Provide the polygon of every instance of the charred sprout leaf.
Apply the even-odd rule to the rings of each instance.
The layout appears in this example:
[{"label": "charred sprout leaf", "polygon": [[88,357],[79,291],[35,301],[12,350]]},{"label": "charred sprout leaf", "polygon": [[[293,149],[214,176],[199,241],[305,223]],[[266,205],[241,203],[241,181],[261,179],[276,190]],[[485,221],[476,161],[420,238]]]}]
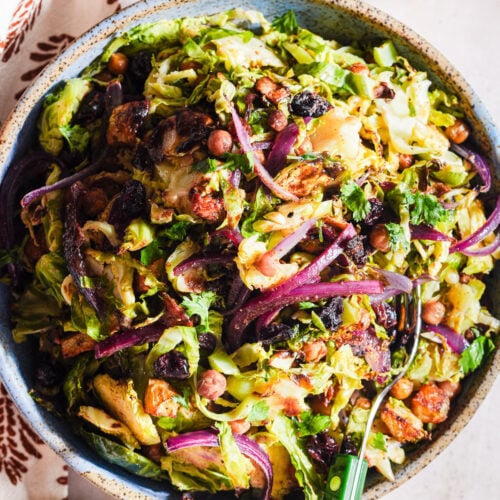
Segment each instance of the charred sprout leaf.
[{"label": "charred sprout leaf", "polygon": [[61,285],[68,272],[64,258],[60,255],[54,252],[50,252],[43,255],[37,262],[35,266],[35,273],[38,280],[47,292],[56,299],[58,303],[62,306],[64,302],[61,292]]},{"label": "charred sprout leaf", "polygon": [[328,428],[331,424],[331,420],[329,416],[318,414],[314,414],[310,412],[302,412],[299,419],[296,420],[296,425],[298,430],[299,436],[303,437],[308,436],[315,435],[323,431]]},{"label": "charred sprout leaf", "polygon": [[80,206],[81,196],[83,196],[83,185],[79,182],[77,182],[70,187],[66,210],[64,225],[63,244],[64,256],[70,273],[79,291],[97,313],[100,317],[104,317],[104,308],[102,300],[98,294],[96,288],[85,286],[85,279],[89,277],[90,273],[82,252],[82,246],[84,242],[84,235],[79,222]]},{"label": "charred sprout leaf", "polygon": [[100,363],[93,359],[92,353],[85,353],[80,355],[75,363],[65,378],[63,386],[63,390],[68,403],[68,409],[70,412],[79,405],[88,401],[88,389],[85,385],[85,378],[90,375],[93,375]]},{"label": "charred sprout leaf", "polygon": [[41,117],[38,123],[39,135],[40,144],[47,153],[58,155],[63,148],[65,136],[68,132],[67,128],[78,109],[81,101],[85,95],[89,92],[91,85],[89,81],[79,78],[75,78],[67,81],[63,88],[56,93],[48,96],[45,101]]},{"label": "charred sprout leaf", "polygon": [[301,440],[297,438],[297,431],[292,420],[283,416],[277,416],[268,427],[268,430],[277,437],[281,444],[287,449],[292,463],[295,469],[295,474],[299,485],[303,487],[306,498],[318,498],[316,493],[323,490],[322,481],[309,457],[305,449],[305,445]]},{"label": "charred sprout leaf", "polygon": [[200,333],[210,332],[209,313],[210,308],[218,298],[217,294],[212,291],[204,291],[198,294],[192,293],[184,297],[181,304],[186,310],[187,314],[191,317],[196,314],[199,318],[199,323],[196,330]]},{"label": "charred sprout leaf", "polygon": [[84,128],[78,125],[66,125],[59,128],[62,135],[68,144],[71,152],[77,152],[81,153],[85,152],[90,140],[91,136],[90,132]]},{"label": "charred sprout leaf", "polygon": [[175,222],[168,227],[159,232],[158,237],[160,239],[166,239],[174,241],[182,241],[186,238],[188,229],[193,224],[189,221],[180,220]]},{"label": "charred sprout leaf", "polygon": [[482,336],[475,339],[462,353],[459,360],[459,363],[465,375],[466,375],[476,370],[481,364],[487,355],[494,351],[495,347],[494,342],[489,338]]},{"label": "charred sprout leaf", "polygon": [[342,201],[353,214],[354,221],[359,222],[366,218],[370,210],[370,204],[363,191],[354,181],[350,180],[342,185],[341,190],[341,197]]},{"label": "charred sprout leaf", "polygon": [[95,449],[100,456],[107,461],[122,467],[129,472],[138,476],[144,477],[156,480],[161,480],[166,479],[166,474],[158,464],[123,445],[115,442],[110,439],[94,433],[85,430],[80,427],[79,432],[90,446]]},{"label": "charred sprout leaf", "polygon": [[389,245],[392,250],[395,251],[401,248],[405,250],[409,248],[409,242],[407,239],[403,226],[395,223],[386,223],[385,226],[388,232],[389,240]]},{"label": "charred sprout leaf", "polygon": [[288,35],[297,34],[299,27],[293,10],[289,10],[281,16],[274,19],[272,23],[272,27],[278,31]]}]

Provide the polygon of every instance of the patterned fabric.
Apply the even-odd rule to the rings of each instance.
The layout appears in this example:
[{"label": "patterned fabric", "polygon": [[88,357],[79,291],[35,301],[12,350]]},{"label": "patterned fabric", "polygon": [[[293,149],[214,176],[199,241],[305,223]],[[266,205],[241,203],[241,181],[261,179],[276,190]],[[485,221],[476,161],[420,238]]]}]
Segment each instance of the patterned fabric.
[{"label": "patterned fabric", "polygon": [[[0,41],[0,87],[2,91],[0,102],[0,125],[5,120],[26,88],[47,64],[78,36],[106,17],[131,4],[133,0],[1,0]],[[0,498],[12,500],[61,500],[67,498],[68,468],[63,462],[38,436],[20,414],[0,382]]]}]

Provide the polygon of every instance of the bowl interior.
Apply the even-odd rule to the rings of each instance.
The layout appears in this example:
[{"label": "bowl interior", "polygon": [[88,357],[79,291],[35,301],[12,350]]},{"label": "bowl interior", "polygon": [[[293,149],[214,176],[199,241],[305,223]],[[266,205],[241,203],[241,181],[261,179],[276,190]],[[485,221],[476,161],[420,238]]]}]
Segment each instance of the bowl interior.
[{"label": "bowl interior", "polygon": [[[437,51],[417,35],[397,21],[374,8],[353,0],[340,0],[334,3],[319,1],[228,0],[222,5],[217,0],[181,1],[146,0],[135,4],[104,21],[81,37],[41,74],[21,99],[16,109],[6,122],[0,137],[0,182],[13,161],[22,157],[31,145],[43,96],[59,81],[76,76],[101,52],[111,37],[140,23],[162,19],[209,14],[236,7],[261,10],[269,20],[293,8],[300,25],[329,38],[348,43],[355,41],[365,44],[367,40],[392,38],[401,54],[408,58],[417,68],[428,72],[433,82],[457,94],[474,129],[474,137],[494,168],[494,179],[497,186],[500,167],[500,140],[489,115],[482,104],[464,80]],[[35,403],[28,393],[31,386],[31,361],[35,347],[29,342],[20,345],[13,342],[9,327],[9,290],[0,284],[0,375],[22,413],[46,442],[73,468],[107,491],[119,497],[136,498],[181,498],[178,493],[165,491],[165,485],[131,475],[120,468],[104,461],[74,434],[66,423]],[[434,441],[410,454],[408,463],[397,470],[395,483],[383,482],[377,474],[369,475],[367,498],[377,498],[416,473],[444,448],[468,421],[490,388],[500,367],[500,355],[497,351],[494,357],[468,380],[447,421],[439,430]],[[488,288],[492,304],[498,304],[498,267]],[[499,309],[497,305],[494,311],[498,317]]]}]

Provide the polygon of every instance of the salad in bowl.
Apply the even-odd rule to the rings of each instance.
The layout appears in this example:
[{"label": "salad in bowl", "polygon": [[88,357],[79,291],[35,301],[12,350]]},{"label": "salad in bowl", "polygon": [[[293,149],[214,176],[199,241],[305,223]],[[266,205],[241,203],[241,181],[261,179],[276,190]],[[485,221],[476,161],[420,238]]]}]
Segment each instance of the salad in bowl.
[{"label": "salad in bowl", "polygon": [[[298,492],[308,499],[322,498],[329,470],[339,454],[357,454],[365,432],[370,432],[365,457],[369,466],[393,481],[392,464],[403,464],[406,451],[430,440],[447,417],[464,378],[477,369],[494,349],[500,325],[485,301],[486,278],[498,259],[500,212],[487,165],[469,138],[470,130],[457,100],[399,54],[390,39],[371,45],[342,45],[299,26],[292,10],[270,21],[257,11],[232,10],[212,15],[163,20],[137,26],[115,38],[79,76],[65,81],[46,96],[38,120],[36,146],[6,173],[0,192],[3,203],[0,223],[2,280],[12,288],[12,333],[16,342],[36,338],[38,351],[31,396],[69,423],[100,456],[134,474],[172,484],[181,492],[257,492],[263,498],[282,498]],[[421,290],[423,325],[416,358],[384,402],[372,427],[365,427],[375,396],[402,370],[414,340],[410,331],[398,328],[400,296],[419,286]],[[24,192],[18,210],[13,187],[23,183],[28,173],[40,183]],[[21,239],[14,219],[19,210],[24,229]]]}]

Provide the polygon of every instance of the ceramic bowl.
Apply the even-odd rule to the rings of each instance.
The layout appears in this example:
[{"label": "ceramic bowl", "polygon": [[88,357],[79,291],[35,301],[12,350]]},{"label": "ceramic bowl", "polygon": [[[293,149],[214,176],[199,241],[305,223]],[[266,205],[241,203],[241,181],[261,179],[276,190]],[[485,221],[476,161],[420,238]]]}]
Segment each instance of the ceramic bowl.
[{"label": "ceramic bowl", "polygon": [[[493,167],[496,182],[500,168],[500,139],[486,110],[462,76],[428,43],[401,23],[376,9],[356,0],[323,1],[319,0],[226,0],[223,4],[217,0],[180,1],[147,0],[133,5],[105,20],[78,39],[43,72],[27,91],[5,124],[0,137],[0,181],[14,160],[21,157],[29,147],[43,97],[57,81],[75,76],[97,56],[113,36],[138,24],[162,19],[209,14],[235,7],[261,10],[268,19],[282,14],[290,8],[295,10],[299,24],[326,37],[345,42],[361,39],[392,39],[400,53],[409,59],[417,68],[427,71],[436,84],[446,88],[457,95],[474,130],[475,140]],[[30,358],[35,354],[29,343],[15,344],[10,336],[8,311],[9,291],[0,285],[0,376],[20,410],[38,433],[73,469],[107,492],[121,498],[180,498],[179,494],[167,486],[133,476],[123,470],[104,461],[74,434],[67,424],[36,404],[28,393],[32,378]],[[440,427],[434,440],[408,455],[407,463],[396,469],[396,480],[392,483],[382,480],[378,474],[369,474],[365,498],[378,498],[393,489],[418,472],[444,449],[471,418],[492,385],[500,369],[500,350],[486,364],[468,379],[445,424]],[[493,303],[498,303],[498,268],[488,288]]]}]

